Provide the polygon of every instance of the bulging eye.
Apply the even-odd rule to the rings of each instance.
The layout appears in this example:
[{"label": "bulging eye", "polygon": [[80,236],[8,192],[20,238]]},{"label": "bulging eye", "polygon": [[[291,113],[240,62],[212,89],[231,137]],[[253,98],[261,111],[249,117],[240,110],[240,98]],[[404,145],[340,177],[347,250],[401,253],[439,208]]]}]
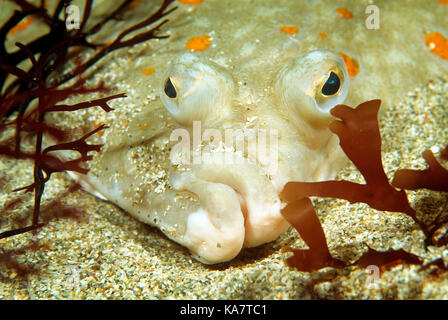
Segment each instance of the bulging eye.
[{"label": "bulging eye", "polygon": [[315,85],[314,98],[318,108],[323,112],[328,113],[332,107],[343,102],[348,93],[349,79],[344,62],[336,60],[325,62],[320,72],[323,72],[322,77],[317,72]]},{"label": "bulging eye", "polygon": [[333,72],[331,72],[327,80],[322,87],[321,91],[323,95],[327,96],[331,96],[337,94],[340,88],[340,80],[338,76]]},{"label": "bulging eye", "polygon": [[165,83],[164,90],[165,93],[169,98],[174,99],[177,97],[177,93],[175,88],[169,77],[168,77]]},{"label": "bulging eye", "polygon": [[191,126],[194,121],[203,121],[205,125],[211,125],[228,117],[232,114],[231,100],[233,95],[233,81],[226,71],[219,66],[210,61],[205,61],[190,53],[187,53],[177,57],[172,61],[167,69],[165,80],[161,85],[161,100],[167,110],[178,123],[185,126]]},{"label": "bulging eye", "polygon": [[325,123],[331,118],[330,111],[334,106],[343,102],[348,94],[350,80],[346,68],[345,64],[340,55],[334,52],[326,50],[316,50],[307,53],[287,63],[279,72],[275,85],[275,89],[276,95],[280,98],[278,103],[282,110],[287,113],[288,118],[292,115],[296,116],[299,121],[306,120],[310,123]]}]

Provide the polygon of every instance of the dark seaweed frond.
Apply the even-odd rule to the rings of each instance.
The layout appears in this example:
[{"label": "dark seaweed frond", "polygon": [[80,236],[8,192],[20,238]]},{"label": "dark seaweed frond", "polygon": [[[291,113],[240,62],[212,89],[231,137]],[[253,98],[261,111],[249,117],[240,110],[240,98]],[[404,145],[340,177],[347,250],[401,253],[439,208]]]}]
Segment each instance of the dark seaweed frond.
[{"label": "dark seaweed frond", "polygon": [[[30,185],[19,188],[13,191],[24,190],[28,192],[34,191],[34,208],[32,222],[30,226],[4,232],[0,234],[0,239],[39,228],[43,225],[39,221],[41,199],[45,184],[54,172],[73,171],[85,174],[89,171],[80,164],[91,159],[87,152],[100,150],[101,145],[92,145],[87,143],[86,139],[106,127],[101,125],[75,141],[61,143],[50,146],[42,150],[42,140],[45,132],[60,132],[45,122],[45,115],[49,112],[71,111],[99,106],[107,112],[113,110],[106,104],[111,100],[125,97],[124,93],[73,105],[57,104],[58,102],[66,99],[70,96],[105,90],[103,83],[93,88],[87,88],[82,80],[77,81],[77,87],[60,89],[52,87],[46,89],[45,82],[42,78],[42,71],[36,63],[30,51],[26,46],[19,43],[19,47],[25,51],[36,68],[36,74],[33,81],[38,84],[36,88],[28,91],[24,94],[19,94],[8,98],[8,105],[13,105],[18,102],[13,99],[21,101],[26,97],[38,98],[38,106],[26,116],[23,108],[18,114],[16,118],[3,124],[3,128],[10,126],[15,126],[15,139],[6,141],[0,145],[0,155],[21,160],[32,160],[34,164],[34,182]],[[22,140],[21,133],[24,126],[34,131],[36,138],[33,152],[26,152],[22,150],[21,145]],[[64,150],[77,151],[81,156],[73,160],[64,160],[50,152],[55,151],[62,151]],[[23,71],[16,67],[10,66],[7,68],[18,75]],[[67,136],[67,133],[60,136]]]},{"label": "dark seaweed frond", "polygon": [[[115,9],[90,28],[86,29],[87,21],[91,15],[93,0],[86,0],[84,8],[84,13],[81,19],[79,29],[67,30],[65,18],[59,18],[61,13],[71,1],[59,0],[55,10],[52,14],[42,6],[37,6],[25,0],[15,0],[14,2],[20,7],[0,29],[0,79],[0,102],[3,106],[2,101],[14,94],[20,94],[36,87],[36,81],[32,76],[38,74],[47,87],[56,87],[82,74],[108,54],[118,49],[132,46],[153,39],[165,39],[169,35],[159,35],[160,27],[169,21],[165,17],[177,8],[176,7],[168,8],[175,0],[164,0],[157,11],[144,20],[124,30],[113,40],[107,44],[97,44],[89,42],[87,38],[100,32],[107,23],[117,19],[130,9],[131,0],[122,1]],[[21,20],[32,15],[43,22],[49,27],[50,32],[26,44],[27,50],[18,50],[11,53],[6,52],[5,42],[7,35]],[[70,56],[69,54],[75,47],[77,52],[84,49],[94,49],[93,55],[87,60],[72,67],[66,67],[62,73],[60,69]],[[33,65],[29,71],[12,70],[12,68],[30,57],[29,53],[33,54]],[[4,107],[0,108],[0,116],[19,110],[28,104],[30,100],[26,100],[5,112]],[[6,85],[7,73],[15,75],[17,79]],[[60,71],[56,75],[54,71]]]},{"label": "dark seaweed frond", "polygon": [[[36,5],[26,0],[14,0],[19,9],[0,27],[0,132],[14,127],[14,138],[2,142],[0,146],[0,155],[20,160],[31,160],[34,164],[34,183],[14,190],[34,191],[34,205],[31,225],[0,233],[0,239],[39,228],[44,224],[40,222],[41,212],[41,200],[46,182],[50,179],[52,173],[64,171],[75,171],[82,174],[88,173],[83,163],[91,159],[90,151],[99,152],[101,145],[90,145],[85,141],[92,135],[106,128],[103,124],[70,143],[66,139],[74,134],[70,129],[60,129],[46,122],[44,116],[50,112],[67,112],[94,107],[100,107],[106,112],[112,110],[108,104],[111,100],[125,97],[124,93],[71,105],[59,103],[71,96],[96,92],[108,92],[108,87],[102,82],[92,87],[87,87],[82,76],[85,72],[108,54],[118,49],[132,46],[153,39],[161,39],[169,36],[159,34],[160,29],[167,21],[166,16],[177,8],[168,8],[174,0],[164,0],[157,11],[142,21],[124,30],[112,41],[107,44],[97,44],[89,42],[88,37],[97,34],[109,22],[121,19],[124,13],[129,11],[132,0],[125,0],[93,26],[87,29],[87,24],[92,12],[93,0],[86,0],[79,28],[72,30],[67,29],[66,16],[61,14],[72,1],[59,0],[53,12],[46,9],[43,1]],[[8,35],[22,20],[31,16],[49,26],[49,32],[26,44],[16,43],[18,50],[7,53],[5,42]],[[27,152],[22,149],[22,133],[30,133],[35,139],[33,152]],[[53,152],[66,150],[75,151],[80,154],[77,159],[66,160],[56,156]],[[43,149],[42,144],[44,135],[49,135],[58,143]],[[79,52],[85,49],[95,50],[86,61],[81,62]],[[1,214],[21,204],[20,198],[3,208]],[[27,71],[17,66],[26,60],[31,61],[31,66]],[[71,216],[71,210],[60,209],[63,215]],[[76,62],[69,66],[65,65],[68,60]],[[69,80],[73,80],[70,85],[63,87]],[[13,76],[11,81],[7,81],[8,75]],[[32,102],[37,102],[31,110]]]}]

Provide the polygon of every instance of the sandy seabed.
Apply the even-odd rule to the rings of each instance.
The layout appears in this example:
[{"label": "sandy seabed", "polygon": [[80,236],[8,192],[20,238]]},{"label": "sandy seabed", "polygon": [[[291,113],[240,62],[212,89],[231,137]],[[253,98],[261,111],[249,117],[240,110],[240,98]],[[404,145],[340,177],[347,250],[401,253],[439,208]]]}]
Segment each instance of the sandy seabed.
[{"label": "sandy seabed", "polygon": [[[389,270],[381,270],[381,277],[371,282],[370,271],[357,267],[347,267],[343,269],[326,268],[311,273],[299,272],[286,266],[284,260],[288,254],[281,249],[286,246],[307,247],[292,227],[277,240],[257,248],[243,250],[238,257],[230,262],[212,266],[207,266],[193,259],[188,250],[168,239],[158,230],[137,221],[113,204],[99,199],[83,191],[79,191],[64,199],[65,203],[79,207],[84,213],[80,223],[70,219],[52,220],[35,235],[28,233],[0,240],[0,247],[5,251],[24,247],[37,239],[43,247],[38,250],[28,250],[16,256],[19,262],[37,269],[38,273],[22,277],[13,269],[0,264],[0,299],[312,299],[448,299],[448,274],[437,274],[432,267],[420,272],[419,266],[399,265]],[[315,206],[323,226],[332,255],[348,263],[356,260],[369,246],[377,250],[402,249],[424,258],[427,263],[441,256],[448,265],[448,246],[423,250],[423,234],[411,219],[403,214],[376,211],[363,204],[349,205],[345,200],[315,199]],[[395,104],[382,115],[380,123],[383,142],[383,163],[390,179],[395,170],[401,168],[425,168],[420,152],[431,148],[435,151],[445,146],[448,138],[448,78],[438,78],[407,94],[401,103]],[[0,157],[0,205],[18,196],[9,190],[29,184],[32,179],[32,164],[25,161],[19,162]],[[448,198],[444,193],[422,191],[408,193],[411,204],[417,211],[418,216],[447,214]],[[67,174],[55,174],[46,186],[43,205],[63,192],[72,182]],[[349,165],[338,175],[338,179],[362,182],[362,178],[355,168]],[[28,195],[21,208],[10,212],[10,217],[1,217],[6,222],[12,216],[19,216],[32,208],[32,196]],[[4,224],[1,231],[8,230],[9,226]]]},{"label": "sandy seabed", "polygon": [[[84,211],[83,221],[77,222],[70,219],[53,220],[35,235],[28,233],[1,240],[0,244],[4,250],[26,246],[35,238],[44,248],[17,256],[19,261],[35,267],[40,272],[21,279],[14,270],[0,264],[0,299],[254,299],[305,299],[309,298],[382,299],[386,298],[407,299],[448,299],[448,275],[432,276],[433,267],[421,272],[418,266],[400,265],[382,273],[380,278],[369,286],[370,271],[355,267],[349,267],[339,270],[327,268],[312,273],[298,272],[287,267],[284,262],[286,255],[280,248],[287,245],[304,248],[305,244],[292,228],[277,241],[252,249],[245,249],[234,261],[214,266],[206,266],[194,260],[186,249],[169,240],[158,230],[140,223],[112,204],[98,199],[80,190],[66,198],[66,203],[75,205]],[[315,202],[332,254],[348,262],[356,260],[366,249],[366,244],[378,250],[403,248],[430,261],[442,255],[448,263],[448,246],[437,248],[431,246],[426,253],[423,248],[423,234],[408,216],[398,213],[379,212],[362,204],[348,205],[346,201],[323,199]],[[390,110],[382,117],[381,126],[383,141],[383,160],[386,172],[390,175],[396,168],[424,168],[420,154],[423,150],[436,146],[443,147],[440,143],[448,140],[448,79],[437,79],[422,88],[409,93],[407,99]],[[1,181],[6,183],[0,194],[1,204],[17,196],[7,190],[27,183],[32,177],[31,164],[0,158]],[[438,214],[447,210],[448,197],[438,192],[418,191],[409,193],[411,204],[421,214]],[[64,191],[71,182],[67,174],[58,174],[48,183],[44,198],[49,199]],[[361,182],[359,172],[349,165],[337,177]],[[30,196],[25,207],[29,209],[32,205]]]}]

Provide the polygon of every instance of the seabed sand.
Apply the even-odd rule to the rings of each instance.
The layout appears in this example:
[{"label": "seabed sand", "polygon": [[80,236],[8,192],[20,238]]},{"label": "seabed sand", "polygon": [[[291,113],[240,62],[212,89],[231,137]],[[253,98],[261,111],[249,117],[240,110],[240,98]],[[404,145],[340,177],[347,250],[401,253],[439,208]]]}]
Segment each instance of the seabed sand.
[{"label": "seabed sand", "polygon": [[[159,230],[140,223],[112,204],[100,200],[85,192],[77,192],[67,198],[67,204],[74,204],[85,212],[83,222],[78,223],[69,219],[54,220],[40,230],[36,237],[28,233],[1,240],[0,245],[4,250],[23,247],[36,238],[46,247],[35,252],[30,250],[17,258],[22,262],[34,265],[40,272],[25,279],[19,278],[15,272],[0,265],[0,298],[5,299],[254,299],[305,299],[309,298],[382,299],[386,298],[409,299],[448,299],[448,275],[431,276],[432,267],[425,271],[419,271],[417,266],[400,265],[382,273],[374,286],[368,287],[369,271],[354,266],[339,270],[327,268],[312,273],[298,272],[285,266],[284,258],[288,255],[281,250],[282,246],[307,247],[292,228],[277,241],[252,249],[246,249],[233,261],[219,265],[207,266],[193,260],[186,249],[169,240]],[[410,218],[403,214],[376,211],[363,204],[348,205],[344,200],[318,200],[315,204],[327,238],[331,253],[347,262],[356,260],[366,249],[366,244],[378,250],[403,248],[430,261],[442,255],[448,263],[448,246],[437,248],[432,247],[425,253],[423,249],[423,235]],[[409,93],[408,98],[387,112],[381,120],[384,168],[390,177],[395,168],[425,168],[420,152],[434,146],[442,146],[441,141],[448,141],[448,79],[437,79],[422,88]],[[0,158],[1,181],[6,183],[0,194],[1,204],[16,196],[7,190],[27,184],[32,176],[31,164]],[[411,205],[418,210],[418,215],[439,213],[447,210],[448,196],[437,192],[419,191],[409,193]],[[56,174],[47,185],[44,198],[49,199],[64,191],[71,182],[66,174]],[[362,182],[358,172],[350,165],[338,177]],[[30,200],[25,208],[33,206]]]},{"label": "seabed sand", "polygon": [[[236,259],[220,265],[208,266],[194,260],[186,249],[169,240],[159,230],[140,223],[112,204],[81,191],[68,196],[65,201],[82,209],[84,213],[82,223],[67,219],[52,220],[34,236],[28,233],[0,240],[0,247],[4,250],[24,247],[36,238],[45,247],[36,251],[28,250],[23,254],[16,256],[19,262],[34,266],[40,272],[21,279],[14,270],[0,264],[0,299],[308,299],[312,298],[327,299],[341,298],[348,299],[448,299],[448,275],[433,274],[434,267],[420,272],[418,266],[399,265],[387,271],[381,270],[381,277],[369,285],[372,273],[362,268],[348,267],[341,270],[329,268],[310,273],[296,271],[287,267],[283,261],[288,254],[281,250],[285,246],[307,248],[294,229],[290,229],[276,241],[257,248],[243,250]],[[400,213],[379,212],[361,204],[349,205],[345,200],[315,199],[315,207],[323,226],[332,255],[348,263],[354,261],[367,249],[366,245],[378,250],[402,249],[425,258],[427,263],[442,256],[448,264],[448,246],[437,248],[431,246],[426,253],[423,248],[423,234],[409,217]],[[381,126],[384,168],[389,177],[399,168],[425,168],[421,152],[430,148],[443,147],[448,141],[448,78],[433,78],[429,83],[408,93],[401,101],[387,109],[381,117]],[[32,165],[28,162],[0,158],[0,205],[16,197],[10,190],[29,184],[32,179]],[[408,193],[411,204],[417,211],[418,216],[425,214],[432,216],[448,211],[448,195],[436,192],[419,191]],[[67,174],[55,174],[46,186],[43,205],[64,191],[72,183]],[[360,175],[350,164],[337,177],[362,182]],[[31,194],[22,208],[12,212],[12,216],[33,208]],[[9,229],[7,225],[2,225],[2,231]]]}]

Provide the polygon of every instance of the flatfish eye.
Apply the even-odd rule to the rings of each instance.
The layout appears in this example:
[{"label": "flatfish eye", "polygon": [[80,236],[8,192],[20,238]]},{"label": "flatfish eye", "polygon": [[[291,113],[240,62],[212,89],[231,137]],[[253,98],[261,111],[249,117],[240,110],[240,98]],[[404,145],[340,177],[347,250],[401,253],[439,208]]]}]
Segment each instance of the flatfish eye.
[{"label": "flatfish eye", "polygon": [[172,99],[174,99],[177,97],[177,93],[175,88],[170,79],[171,78],[167,78],[166,82],[165,83],[164,91],[167,96]]},{"label": "flatfish eye", "polygon": [[326,96],[330,96],[335,94],[339,91],[340,87],[340,80],[338,76],[333,72],[331,72],[329,77],[323,86],[321,90],[322,94]]}]

